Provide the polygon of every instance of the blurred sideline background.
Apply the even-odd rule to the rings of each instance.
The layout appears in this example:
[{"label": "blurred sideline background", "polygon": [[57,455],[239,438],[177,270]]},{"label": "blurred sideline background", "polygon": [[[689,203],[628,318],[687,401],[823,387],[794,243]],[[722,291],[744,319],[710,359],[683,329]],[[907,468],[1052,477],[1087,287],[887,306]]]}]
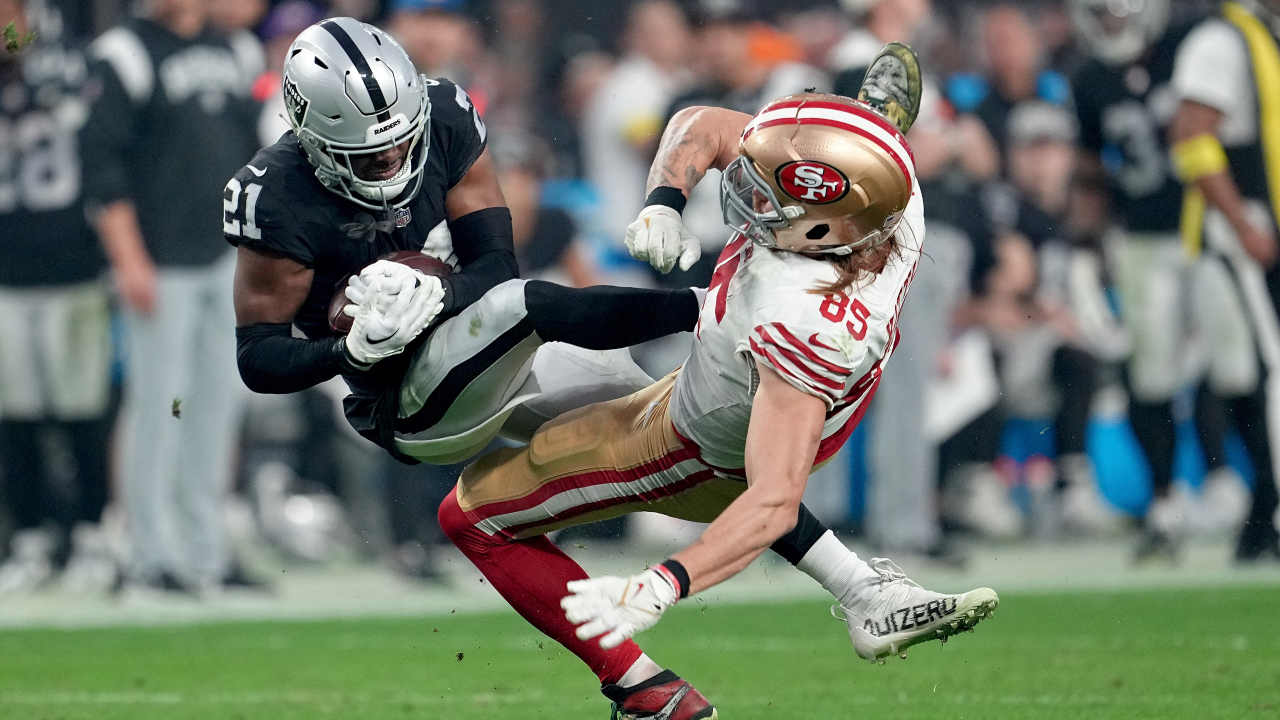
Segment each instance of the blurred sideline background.
[{"label": "blurred sideline background", "polygon": [[[22,54],[5,54],[0,150],[0,212],[19,218],[42,207],[42,200],[8,200],[37,152],[73,143],[55,162],[80,163],[74,143],[98,89],[93,40],[137,11],[192,3],[242,49],[256,137],[269,145],[284,131],[278,69],[295,34],[325,16],[348,15],[384,26],[398,38],[423,73],[462,84],[484,117],[513,219],[523,273],[567,284],[704,286],[730,231],[720,223],[715,176],[705,178],[684,216],[703,243],[703,260],[689,271],[660,277],[628,257],[620,239],[642,204],[645,175],[666,120],[684,106],[711,104],[753,113],[770,99],[808,89],[854,94],[867,61],[886,40],[911,41],[929,78],[924,112],[912,136],[929,214],[925,267],[912,295],[921,304],[872,411],[837,460],[814,476],[805,500],[862,553],[893,554],[917,582],[944,591],[976,582],[1006,590],[1280,582],[1280,557],[1239,569],[1230,563],[1256,475],[1241,437],[1205,395],[1209,334],[1188,309],[1179,331],[1170,407],[1176,428],[1171,487],[1164,497],[1181,518],[1168,553],[1134,553],[1154,499],[1151,464],[1130,423],[1129,337],[1115,262],[1124,220],[1109,200],[1114,177],[1090,175],[1072,80],[1091,60],[1090,43],[1073,28],[1070,3],[915,0],[630,2],[626,0],[284,0],[151,0],[136,7],[114,0],[0,0],[0,22],[22,15],[38,36]],[[59,411],[9,412],[0,397],[4,501],[0,508],[0,625],[182,621],[226,617],[296,618],[339,615],[444,613],[502,608],[500,600],[437,532],[434,511],[462,468],[401,467],[351,431],[340,414],[341,382],[290,396],[254,396],[235,386],[237,439],[230,454],[212,458],[227,479],[215,507],[220,580],[209,583],[176,566],[149,574],[138,569],[145,543],[182,544],[187,527],[178,511],[161,533],[140,533],[128,510],[131,488],[115,428],[128,384],[149,382],[130,373],[127,313],[138,311],[120,285],[122,269],[100,252],[65,246],[92,266],[86,277],[0,278],[6,298],[88,283],[102,295],[109,350],[101,354],[104,396],[87,417]],[[561,533],[555,540],[595,573],[657,559],[696,536],[696,527],[645,514]],[[749,600],[820,595],[769,557],[710,597]],[[4,370],[0,396],[32,376],[50,398],[80,377],[40,371],[39,355],[18,355]],[[681,364],[691,338],[675,337],[632,350],[654,378]],[[1169,28],[1185,27],[1216,11],[1217,2],[1170,2]],[[31,143],[13,129],[39,112],[56,118],[50,140]],[[26,254],[16,219],[0,226],[1,260]],[[1129,149],[1107,140],[1095,164],[1119,172]],[[201,410],[174,399],[168,423],[199,423]],[[0,344],[21,342],[13,329],[0,332]],[[83,214],[82,198],[63,205]]]}]

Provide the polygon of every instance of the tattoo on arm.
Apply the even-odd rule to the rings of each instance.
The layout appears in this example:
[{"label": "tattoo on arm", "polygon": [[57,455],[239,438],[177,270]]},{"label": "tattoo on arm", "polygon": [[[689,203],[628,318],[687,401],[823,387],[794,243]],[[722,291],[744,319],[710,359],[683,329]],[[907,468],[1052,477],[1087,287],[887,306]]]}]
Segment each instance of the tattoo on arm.
[{"label": "tattoo on arm", "polygon": [[705,132],[699,130],[689,121],[678,123],[673,121],[664,134],[647,182],[646,191],[651,192],[655,187],[664,186],[675,187],[689,193],[702,178],[718,154],[718,144]]}]

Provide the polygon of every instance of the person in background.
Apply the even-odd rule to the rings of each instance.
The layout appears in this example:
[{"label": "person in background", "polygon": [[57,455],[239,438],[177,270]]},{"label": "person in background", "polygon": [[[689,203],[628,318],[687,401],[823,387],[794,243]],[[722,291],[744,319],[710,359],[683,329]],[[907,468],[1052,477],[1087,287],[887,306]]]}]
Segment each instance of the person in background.
[{"label": "person in background", "polygon": [[855,96],[871,62],[885,43],[894,41],[911,43],[928,18],[931,10],[931,0],[841,0],[841,6],[855,24],[831,51],[826,63],[834,74],[832,91],[839,95]]},{"label": "person in background", "polygon": [[[1189,298],[1211,299],[1232,291],[1203,284],[1193,289],[1194,271],[1179,233],[1184,191],[1169,160],[1167,134],[1175,112],[1172,84],[1176,51],[1192,26],[1169,26],[1170,5],[1163,0],[1150,0],[1140,5],[1110,5],[1102,0],[1072,0],[1071,13],[1077,32],[1091,56],[1072,80],[1082,132],[1082,161],[1091,173],[1106,173],[1108,193],[1118,228],[1114,255],[1124,323],[1133,349],[1128,362],[1129,420],[1151,470],[1154,500],[1148,508],[1136,554],[1139,561],[1174,554],[1185,531],[1189,506],[1173,485],[1176,433],[1173,408],[1175,399],[1191,380],[1187,361],[1189,319],[1200,300],[1189,302]],[[1242,493],[1244,486],[1209,443],[1205,443],[1211,471],[1205,486],[1206,498]],[[1203,433],[1211,432],[1205,411],[1221,404],[1206,385],[1199,400],[1198,424]]]},{"label": "person in background", "polygon": [[300,32],[324,18],[324,13],[319,7],[307,0],[287,0],[272,8],[261,24],[260,33],[263,40],[266,60],[266,69],[254,82],[253,97],[263,104],[257,127],[259,142],[264,147],[275,143],[290,127],[285,117],[286,108],[283,95],[281,74],[288,50]]},{"label": "person in background", "polygon": [[494,36],[490,48],[494,70],[495,90],[492,104],[485,121],[501,133],[504,128],[517,132],[527,131],[537,124],[544,94],[540,92],[541,88],[552,84],[546,43],[545,12],[539,0],[498,0],[494,3],[492,16]]},{"label": "person in background", "polygon": [[1038,30],[1022,7],[1007,4],[993,7],[983,17],[983,51],[991,86],[973,112],[983,121],[1000,148],[1005,146],[1008,117],[1014,106],[1021,102],[1037,98],[1055,104],[1067,104],[1070,100],[1070,88],[1065,78],[1058,73],[1044,69],[1044,49]]},{"label": "person in background", "polygon": [[826,67],[832,51],[846,35],[851,26],[850,20],[839,6],[815,5],[808,7],[802,6],[779,13],[776,19],[779,29],[791,37],[799,45],[803,62],[814,67]]},{"label": "person in background", "polygon": [[267,12],[268,6],[266,0],[206,0],[209,4],[209,18],[211,26],[226,34],[234,49],[246,64],[247,69],[256,76],[266,69],[263,45],[254,30]]},{"label": "person in background", "polygon": [[[693,64],[699,82],[672,102],[666,112],[666,122],[683,108],[698,106],[720,107],[754,115],[769,100],[811,89],[824,93],[830,86],[829,78],[821,70],[800,62],[803,52],[800,46],[764,23],[759,8],[749,0],[704,0],[695,11],[696,23]],[[716,259],[732,232],[724,224],[718,196],[718,172],[713,169],[709,178],[697,185],[683,214],[684,225],[701,243],[701,258],[694,264],[684,265],[655,279],[665,287],[706,286],[710,281]]]},{"label": "person in background", "polygon": [[134,553],[127,579],[131,587],[206,593],[220,591],[229,565],[221,506],[230,482],[233,450],[244,387],[237,374],[231,289],[235,257],[222,241],[223,213],[247,203],[250,215],[257,196],[241,194],[225,183],[257,150],[256,123],[260,109],[249,93],[258,68],[222,35],[209,27],[206,0],[149,0],[141,16],[104,33],[90,46],[90,72],[99,93],[81,134],[86,201],[112,267],[125,318],[128,366],[120,444],[121,492]]},{"label": "person in background", "polygon": [[[903,344],[899,362],[885,371],[873,406],[868,448],[870,477],[864,525],[871,540],[886,552],[914,552],[946,557],[951,551],[944,543],[937,511],[937,443],[924,438],[927,390],[940,373],[936,359],[943,353],[949,316],[964,293],[965,277],[976,256],[955,207],[977,203],[936,202],[934,198],[953,195],[957,188],[988,179],[998,171],[998,155],[981,124],[971,117],[956,117],[927,73],[923,78],[920,117],[909,133],[930,230],[925,247],[932,261],[921,264],[899,318]],[[930,0],[860,0],[841,3],[855,25],[832,50],[828,60],[837,94],[857,92],[870,64],[886,41],[913,41],[930,15]],[[903,445],[922,448],[920,452],[902,453]]]},{"label": "person in background", "polygon": [[1034,530],[1041,535],[1053,535],[1060,529],[1077,534],[1098,534],[1118,530],[1118,516],[1101,498],[1092,461],[1086,453],[1085,437],[1096,387],[1099,360],[1119,361],[1129,345],[1109,312],[1101,282],[1101,256],[1071,245],[1067,216],[1072,199],[1072,180],[1076,167],[1078,129],[1075,118],[1064,108],[1034,99],[1017,105],[1008,117],[1007,188],[1003,221],[1009,242],[1029,242],[1036,286],[1028,293],[1000,298],[1003,318],[992,323],[1001,357],[1002,401],[1010,415],[1027,418],[1052,417],[1055,429],[1052,464],[1042,457],[1032,457],[1023,469],[1023,479],[1032,493]]},{"label": "person in background", "polygon": [[562,124],[559,129],[552,130],[550,138],[544,133],[543,138],[549,140],[556,157],[551,173],[552,178],[585,178],[589,171],[590,159],[586,150],[585,128],[592,101],[613,70],[615,64],[612,56],[598,49],[589,48],[572,54],[566,58],[554,93],[547,97],[556,107],[554,115],[544,119],[544,127],[552,123]]},{"label": "person in background", "polygon": [[467,7],[466,0],[392,0],[389,7],[389,17],[383,24],[409,55],[418,72],[430,78],[445,77],[464,89],[482,117],[493,99],[495,82],[476,23],[465,14]]},{"label": "person in background", "polygon": [[[13,20],[20,36],[35,30],[36,41],[15,53],[0,52],[0,93],[5,99],[0,114],[0,199],[0,461],[3,465],[4,499],[16,527],[7,561],[0,568],[0,596],[34,591],[53,576],[56,552],[70,528],[72,546],[63,584],[77,590],[106,590],[115,583],[118,572],[99,522],[108,494],[107,452],[110,350],[108,294],[99,277],[105,264],[93,232],[84,218],[80,156],[76,133],[87,112],[82,92],[86,66],[83,55],[60,43],[58,10],[39,1],[0,0],[0,18]],[[74,496],[69,509],[60,508],[53,483],[55,446],[60,443],[74,461]]]},{"label": "person in background", "polygon": [[650,162],[663,126],[664,113],[675,95],[690,79],[687,67],[692,39],[681,8],[668,0],[645,0],[630,7],[623,38],[624,56],[603,81],[590,100],[583,125],[587,177],[601,195],[602,230],[615,240],[623,237],[627,226],[643,207],[644,188]]},{"label": "person in background", "polygon": [[541,184],[545,179],[551,151],[537,137],[525,135],[495,139],[493,150],[499,183],[512,215],[513,239],[521,277],[544,280],[574,287],[585,287],[601,284],[592,262],[577,242],[577,229],[574,219],[562,209],[543,206]]},{"label": "person in background", "polygon": [[1273,520],[1280,501],[1275,483],[1270,423],[1277,397],[1276,379],[1280,376],[1280,326],[1276,316],[1280,295],[1280,268],[1277,264],[1276,218],[1280,216],[1280,189],[1275,186],[1274,170],[1280,165],[1280,144],[1268,130],[1280,123],[1280,89],[1266,79],[1280,74],[1276,28],[1280,26],[1280,0],[1260,0],[1248,3],[1225,3],[1220,15],[1200,22],[1179,45],[1174,62],[1172,85],[1179,103],[1169,131],[1175,170],[1191,191],[1184,198],[1182,226],[1186,237],[1196,247],[1203,241],[1203,258],[1197,280],[1197,304],[1215,356],[1210,364],[1209,383],[1216,394],[1225,398],[1229,417],[1248,449],[1255,476],[1252,505],[1237,540],[1236,561],[1280,560],[1280,535]]}]

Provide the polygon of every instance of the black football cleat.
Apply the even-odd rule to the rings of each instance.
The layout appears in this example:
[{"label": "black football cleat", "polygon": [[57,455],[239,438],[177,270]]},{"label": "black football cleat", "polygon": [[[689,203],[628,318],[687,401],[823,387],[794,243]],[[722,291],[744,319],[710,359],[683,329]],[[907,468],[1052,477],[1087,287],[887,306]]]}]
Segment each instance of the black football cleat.
[{"label": "black football cleat", "polygon": [[604,685],[601,692],[613,702],[610,720],[716,720],[718,716],[715,708],[691,685],[669,670],[665,670],[650,679],[631,687],[623,688],[616,685]]},{"label": "black football cleat", "polygon": [[1274,560],[1280,560],[1280,534],[1271,522],[1248,522],[1242,527],[1235,552],[1235,558],[1237,562],[1255,562],[1265,559],[1269,556]]}]

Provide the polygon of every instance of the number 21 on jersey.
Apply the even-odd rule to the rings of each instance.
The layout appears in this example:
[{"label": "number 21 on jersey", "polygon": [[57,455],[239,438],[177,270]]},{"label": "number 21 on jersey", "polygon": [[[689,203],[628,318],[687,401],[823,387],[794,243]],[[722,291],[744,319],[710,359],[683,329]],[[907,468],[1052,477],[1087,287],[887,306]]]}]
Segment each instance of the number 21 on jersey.
[{"label": "number 21 on jersey", "polygon": [[845,323],[846,328],[855,340],[863,340],[867,334],[870,311],[861,301],[855,298],[851,299],[843,293],[826,294],[819,308],[820,314],[825,318],[836,323],[843,321],[848,313],[853,318]]},{"label": "number 21 on jersey", "polygon": [[224,218],[223,229],[225,234],[231,236],[241,236],[251,239],[262,239],[261,231],[256,225],[256,203],[263,187],[256,183],[251,183],[244,188],[245,204],[243,226],[241,220],[237,216],[240,209],[240,198],[242,187],[239,180],[232,178],[227,184],[224,190]]}]

